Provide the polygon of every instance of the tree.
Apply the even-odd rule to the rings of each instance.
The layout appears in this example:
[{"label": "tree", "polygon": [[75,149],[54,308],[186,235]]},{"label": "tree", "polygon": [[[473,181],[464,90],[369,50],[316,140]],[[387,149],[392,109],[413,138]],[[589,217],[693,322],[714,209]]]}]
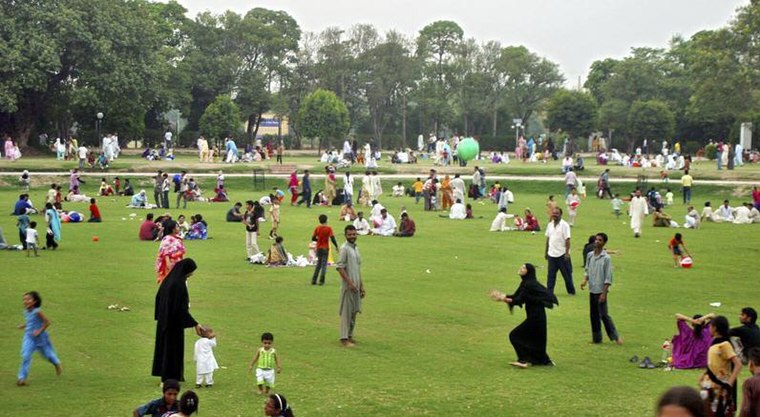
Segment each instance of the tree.
[{"label": "tree", "polygon": [[345,105],[332,91],[322,89],[318,89],[305,97],[298,115],[298,124],[303,135],[307,137],[319,138],[319,150],[321,153],[322,145],[329,148],[332,139],[340,140],[347,133],[350,126],[350,122],[347,109]]},{"label": "tree", "polygon": [[369,108],[372,126],[373,135],[377,142],[378,147],[382,147],[382,135],[390,119],[391,112],[402,107],[406,92],[414,76],[414,62],[407,47],[399,41],[399,37],[392,36],[390,39],[364,52],[359,58],[360,79]]},{"label": "tree", "polygon": [[592,131],[596,117],[597,106],[593,97],[587,93],[578,91],[558,90],[549,102],[547,106],[547,120],[549,127],[553,130],[562,130],[568,133],[571,139],[586,135]]},{"label": "tree", "polygon": [[67,135],[75,122],[85,126],[93,126],[96,112],[106,113],[104,129],[120,131],[121,136],[141,135],[145,113],[156,100],[156,86],[167,81],[169,72],[164,49],[168,46],[152,4],[145,0],[124,1],[92,0],[50,1],[30,0],[26,1],[5,1],[0,3],[0,50],[4,59],[0,75],[0,129],[14,133],[21,147],[25,146],[34,130],[44,131],[54,128],[61,137]]},{"label": "tree", "polygon": [[603,104],[605,99],[603,89],[603,85],[612,77],[615,72],[615,68],[618,62],[617,60],[610,58],[606,58],[606,59],[594,61],[591,66],[588,74],[584,83],[584,88],[588,89],[592,96],[596,99],[597,103]]},{"label": "tree", "polygon": [[238,135],[241,130],[241,116],[240,109],[228,95],[220,95],[207,107],[199,121],[201,133],[211,138],[218,140],[231,135]]},{"label": "tree", "polygon": [[464,33],[460,26],[452,21],[436,21],[426,26],[420,31],[417,43],[417,57],[421,60],[423,77],[418,92],[418,100],[431,116],[432,128],[436,133],[443,123],[449,121],[451,113],[450,100],[452,85],[452,62],[459,52]]},{"label": "tree", "polygon": [[[627,140],[629,137],[627,133],[628,123],[628,112],[630,108],[630,103],[624,101],[619,99],[612,99],[604,102],[599,108],[598,127],[611,133],[614,133],[615,137],[619,137]],[[630,151],[633,147],[633,143],[626,142]],[[612,147],[610,142],[607,147]],[[613,136],[609,137],[611,141]]]},{"label": "tree", "polygon": [[560,87],[565,80],[556,64],[531,52],[523,46],[511,46],[502,49],[500,60],[497,68],[505,86],[505,103],[510,113],[520,118],[525,122],[529,120],[534,112],[538,111],[552,96]]},{"label": "tree", "polygon": [[642,139],[647,138],[651,140],[656,139],[672,137],[675,127],[675,117],[673,113],[664,102],[656,100],[638,101],[633,103],[628,114],[628,131],[632,137]]}]

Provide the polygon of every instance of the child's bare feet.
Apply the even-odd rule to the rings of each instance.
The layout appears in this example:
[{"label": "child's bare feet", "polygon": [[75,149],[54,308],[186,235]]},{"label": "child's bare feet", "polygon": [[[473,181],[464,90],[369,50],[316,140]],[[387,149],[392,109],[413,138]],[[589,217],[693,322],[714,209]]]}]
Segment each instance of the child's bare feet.
[{"label": "child's bare feet", "polygon": [[61,364],[57,364],[56,366],[55,364],[56,374],[58,376],[60,376],[62,372],[62,368]]},{"label": "child's bare feet", "polygon": [[615,342],[617,345],[621,345],[623,344],[623,340],[622,337],[618,337],[615,341]]}]

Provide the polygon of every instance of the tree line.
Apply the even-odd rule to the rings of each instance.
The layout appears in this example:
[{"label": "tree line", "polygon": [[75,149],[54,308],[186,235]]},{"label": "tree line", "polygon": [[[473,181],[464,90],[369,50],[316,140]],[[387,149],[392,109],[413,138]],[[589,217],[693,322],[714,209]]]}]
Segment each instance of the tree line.
[{"label": "tree line", "polygon": [[96,114],[104,113],[103,131],[119,132],[121,138],[159,138],[166,128],[176,128],[180,113],[185,121],[180,137],[189,145],[199,133],[216,140],[232,134],[254,139],[264,112],[289,121],[291,141],[318,137],[324,147],[348,134],[370,138],[383,148],[415,143],[417,135],[456,133],[500,140],[497,147],[513,147],[514,119],[521,119],[525,136],[547,133],[581,138],[595,131],[608,132],[629,144],[646,137],[657,139],[680,137],[693,142],[738,135],[738,123],[758,120],[758,68],[760,23],[756,1],[740,9],[728,27],[700,32],[688,39],[676,36],[665,49],[634,48],[626,58],[594,61],[582,91],[568,90],[558,65],[522,46],[509,46],[467,38],[456,21],[437,21],[426,25],[413,37],[394,31],[380,33],[373,25],[359,24],[347,28],[329,27],[318,33],[304,32],[288,13],[256,7],[244,14],[203,12],[191,19],[177,2],[156,3],[145,0],[28,0],[0,3],[0,131],[8,132],[22,147],[35,142],[29,139],[44,132],[63,137],[73,132],[85,142],[95,140]]}]

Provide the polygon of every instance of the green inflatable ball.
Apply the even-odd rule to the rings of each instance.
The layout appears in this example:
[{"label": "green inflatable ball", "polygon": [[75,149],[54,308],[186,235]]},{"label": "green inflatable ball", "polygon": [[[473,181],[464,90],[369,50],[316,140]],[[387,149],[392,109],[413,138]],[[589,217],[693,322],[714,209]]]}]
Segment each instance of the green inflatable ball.
[{"label": "green inflatable ball", "polygon": [[457,157],[465,161],[468,161],[473,159],[478,155],[480,150],[478,142],[471,138],[466,138],[458,143],[457,148]]}]

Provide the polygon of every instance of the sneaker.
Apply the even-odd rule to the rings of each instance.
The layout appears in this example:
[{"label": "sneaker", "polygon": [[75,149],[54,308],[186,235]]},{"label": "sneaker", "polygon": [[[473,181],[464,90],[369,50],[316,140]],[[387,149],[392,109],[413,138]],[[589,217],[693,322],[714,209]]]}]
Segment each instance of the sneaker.
[{"label": "sneaker", "polygon": [[212,388],[213,386],[213,384],[209,384],[205,385],[205,388]]},{"label": "sneaker", "polygon": [[197,390],[198,388],[202,388],[202,385],[200,384],[196,384],[195,388],[196,386]]},{"label": "sneaker", "polygon": [[353,344],[349,339],[342,339],[340,340],[342,347],[350,348],[355,346],[354,342]]}]

